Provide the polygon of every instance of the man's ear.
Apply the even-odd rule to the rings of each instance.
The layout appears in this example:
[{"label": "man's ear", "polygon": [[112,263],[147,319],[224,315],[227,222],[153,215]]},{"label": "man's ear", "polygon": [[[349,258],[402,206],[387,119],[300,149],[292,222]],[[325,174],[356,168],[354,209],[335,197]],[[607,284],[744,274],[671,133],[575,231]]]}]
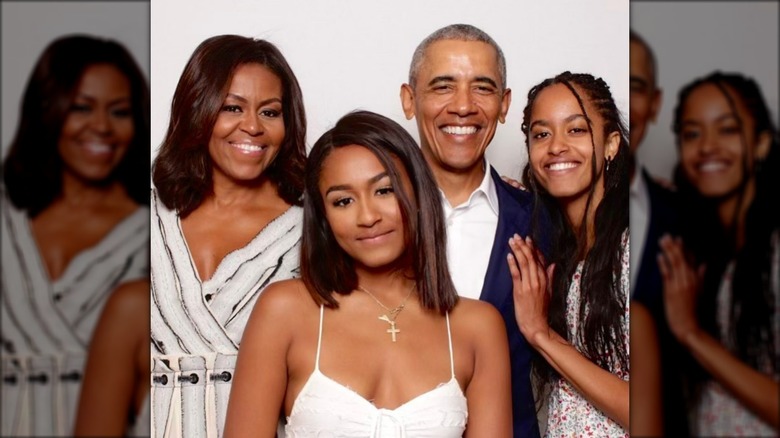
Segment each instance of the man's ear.
[{"label": "man's ear", "polygon": [[662,89],[656,88],[653,94],[650,105],[650,121],[655,122],[663,100],[663,94]]},{"label": "man's ear", "polygon": [[401,85],[400,94],[401,103],[403,111],[407,120],[411,120],[415,115],[414,94],[412,89],[410,85],[405,83]]},{"label": "man's ear", "polygon": [[501,108],[498,119],[501,124],[504,124],[506,120],[506,116],[508,112],[511,102],[511,89],[507,88],[504,93],[501,99]]}]

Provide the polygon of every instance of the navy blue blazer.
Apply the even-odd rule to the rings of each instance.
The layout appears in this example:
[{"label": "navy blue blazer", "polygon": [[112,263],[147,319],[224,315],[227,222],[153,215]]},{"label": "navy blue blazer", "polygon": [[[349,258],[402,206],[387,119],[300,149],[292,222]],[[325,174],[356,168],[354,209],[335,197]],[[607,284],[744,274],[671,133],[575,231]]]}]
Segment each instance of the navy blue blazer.
[{"label": "navy blue blazer", "polygon": [[681,358],[689,356],[674,338],[667,324],[663,300],[663,284],[656,257],[661,251],[658,241],[663,234],[677,235],[679,233],[678,218],[679,207],[673,192],[656,183],[644,168],[639,176],[643,178],[648,191],[649,209],[648,227],[639,267],[631,265],[631,269],[638,269],[634,290],[632,295],[633,299],[645,305],[653,317],[656,324],[661,358],[662,398],[664,425],[664,436],[674,436],[679,437],[690,436],[686,414],[687,410],[683,390],[685,386],[683,378],[679,371]]},{"label": "navy blue blazer", "polygon": [[497,172],[491,166],[491,175],[496,188],[499,206],[498,223],[480,300],[493,304],[500,311],[506,326],[510,351],[512,386],[513,420],[514,437],[540,437],[530,377],[532,348],[521,333],[515,319],[512,281],[506,257],[510,250],[508,240],[515,233],[525,236],[531,232],[531,217],[533,198],[531,194],[515,188],[503,181]]}]

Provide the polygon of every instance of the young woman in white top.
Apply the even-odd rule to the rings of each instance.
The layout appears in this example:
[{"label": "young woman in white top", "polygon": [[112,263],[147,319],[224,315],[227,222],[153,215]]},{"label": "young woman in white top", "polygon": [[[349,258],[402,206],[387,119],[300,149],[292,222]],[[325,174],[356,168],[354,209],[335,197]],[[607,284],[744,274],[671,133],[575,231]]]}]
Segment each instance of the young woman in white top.
[{"label": "young woman in white top", "polygon": [[501,316],[489,304],[457,297],[447,269],[445,231],[438,189],[413,138],[399,124],[372,112],[354,112],[345,116],[315,143],[307,164],[301,268],[302,278],[271,284],[260,298],[249,320],[241,346],[228,411],[225,436],[273,436],[280,414],[287,416],[286,436],[392,437],[401,436],[509,436],[511,432],[511,401],[507,338]]}]

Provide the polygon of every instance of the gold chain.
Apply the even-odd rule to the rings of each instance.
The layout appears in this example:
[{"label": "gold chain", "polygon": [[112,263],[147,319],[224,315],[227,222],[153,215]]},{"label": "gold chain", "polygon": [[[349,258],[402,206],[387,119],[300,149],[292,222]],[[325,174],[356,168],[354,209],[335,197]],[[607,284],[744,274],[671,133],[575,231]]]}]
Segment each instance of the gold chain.
[{"label": "gold chain", "polygon": [[415,288],[415,286],[412,287],[407,295],[404,299],[398,306],[393,309],[391,309],[384,305],[376,296],[363,286],[358,286],[358,290],[359,289],[365,292],[380,306],[386,311],[388,312],[390,319],[394,321],[399,313],[403,310],[406,304]]},{"label": "gold chain", "polygon": [[414,290],[416,285],[413,285],[408,294],[401,303],[393,309],[390,309],[386,306],[372,293],[367,289],[362,286],[358,286],[358,289],[365,292],[381,307],[389,314],[380,315],[378,319],[386,322],[391,326],[387,331],[391,336],[392,342],[396,342],[396,336],[401,330],[396,328],[396,324],[395,320],[399,314],[404,308],[411,295]]}]

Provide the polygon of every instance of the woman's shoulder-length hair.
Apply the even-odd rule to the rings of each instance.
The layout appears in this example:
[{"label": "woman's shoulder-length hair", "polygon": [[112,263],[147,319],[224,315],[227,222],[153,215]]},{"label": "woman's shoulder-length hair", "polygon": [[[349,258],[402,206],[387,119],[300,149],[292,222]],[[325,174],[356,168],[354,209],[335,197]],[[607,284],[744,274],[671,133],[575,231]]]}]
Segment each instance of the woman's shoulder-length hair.
[{"label": "woman's shoulder-length hair", "polygon": [[303,173],[306,157],[305,139],[306,133],[306,120],[302,94],[298,81],[287,61],[277,47],[268,41],[235,35],[218,35],[204,40],[195,50],[188,61],[180,78],[172,100],[169,127],[154,162],[152,173],[153,182],[164,205],[184,217],[197,208],[212,189],[212,164],[208,149],[208,143],[214,126],[236,68],[244,64],[257,63],[269,69],[281,80],[283,92],[282,106],[285,134],[280,150],[273,162],[264,172],[277,187],[279,196],[288,203],[300,205],[303,188]]},{"label": "woman's shoulder-length hair", "polygon": [[67,35],[52,41],[41,54],[34,67],[23,94],[19,124],[3,167],[4,180],[9,198],[16,207],[25,211],[33,218],[62,194],[62,162],[58,149],[59,136],[83,75],[88,67],[99,64],[108,64],[117,68],[129,80],[131,95],[131,108],[134,131],[133,140],[125,155],[111,176],[122,184],[130,197],[141,205],[149,203],[149,90],[146,79],[133,57],[123,45],[116,41],[88,35]]},{"label": "woman's shoulder-length hair", "polygon": [[[304,226],[302,242],[301,269],[302,278],[316,302],[331,307],[339,307],[332,293],[348,294],[358,286],[353,260],[337,243],[325,215],[324,201],[319,190],[319,183],[323,163],[333,150],[350,145],[359,145],[371,151],[386,169],[394,188],[403,220],[406,246],[421,303],[424,308],[442,312],[452,310],[458,299],[447,265],[446,250],[446,231],[441,204],[441,196],[434,178],[415,141],[405,129],[389,118],[367,111],[354,111],[342,117],[333,128],[322,135],[312,148],[306,167],[304,206]],[[411,183],[411,194],[403,190],[401,169],[407,174]]]}]

